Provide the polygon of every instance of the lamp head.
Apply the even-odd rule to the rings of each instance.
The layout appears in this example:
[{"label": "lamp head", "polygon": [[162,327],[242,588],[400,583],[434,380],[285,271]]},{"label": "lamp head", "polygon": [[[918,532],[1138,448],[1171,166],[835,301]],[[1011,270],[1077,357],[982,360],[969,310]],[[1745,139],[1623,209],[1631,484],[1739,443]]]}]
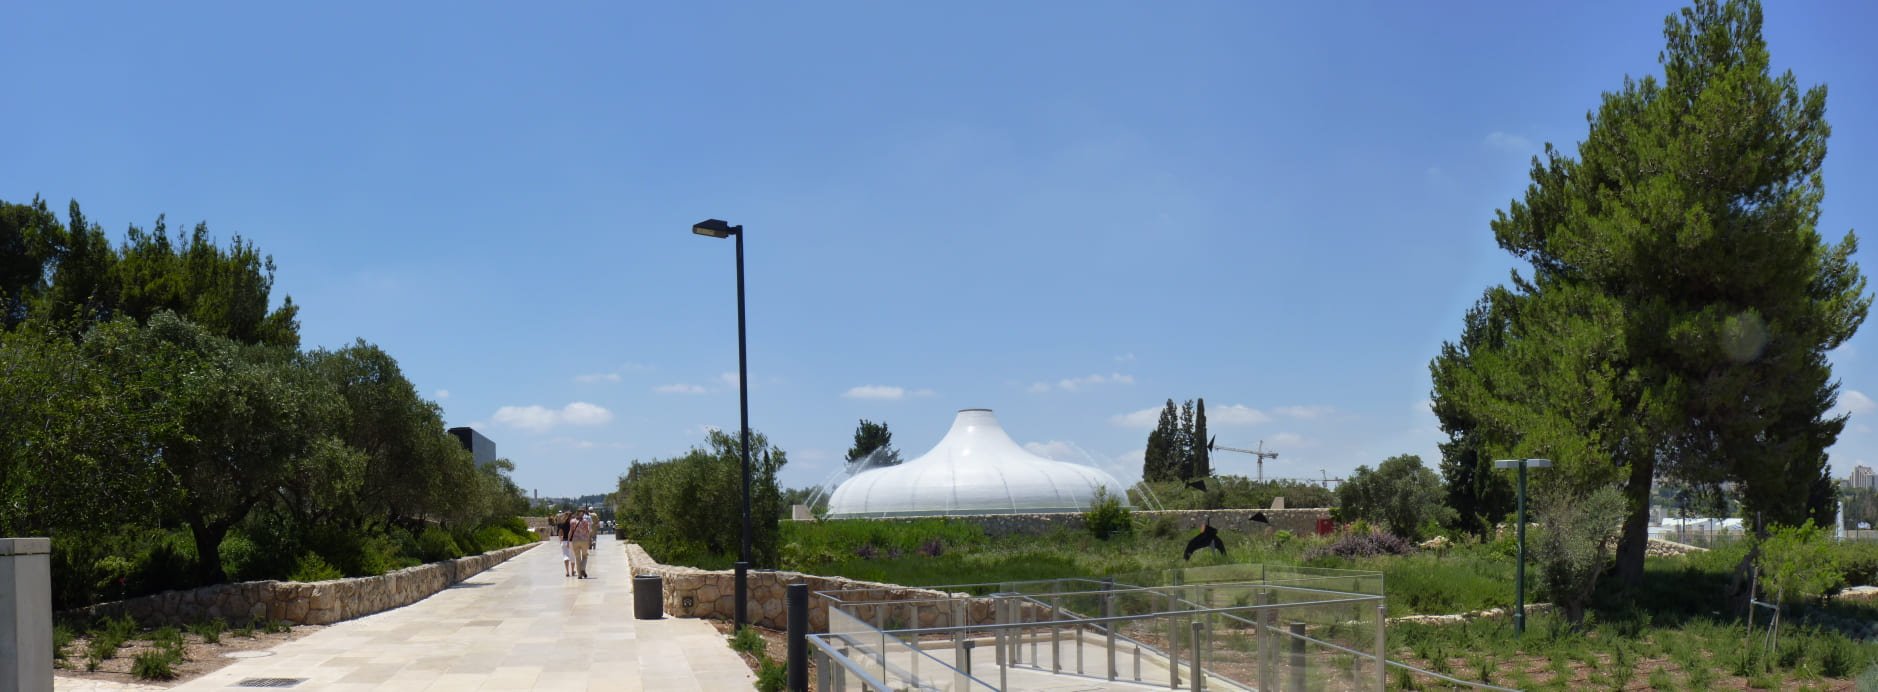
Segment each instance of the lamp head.
[{"label": "lamp head", "polygon": [[694,225],[693,232],[698,235],[720,238],[726,238],[741,232],[741,226],[733,226],[722,220],[714,219],[708,219]]}]

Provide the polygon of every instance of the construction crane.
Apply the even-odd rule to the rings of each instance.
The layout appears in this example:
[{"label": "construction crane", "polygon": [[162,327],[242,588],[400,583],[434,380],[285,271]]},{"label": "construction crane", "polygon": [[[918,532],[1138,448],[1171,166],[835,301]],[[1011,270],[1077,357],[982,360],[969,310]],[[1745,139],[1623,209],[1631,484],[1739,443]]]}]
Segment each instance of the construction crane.
[{"label": "construction crane", "polygon": [[1245,449],[1216,445],[1216,435],[1209,439],[1207,447],[1209,452],[1220,450],[1236,452],[1257,456],[1257,478],[1258,482],[1263,482],[1263,462],[1268,458],[1275,459],[1279,456],[1277,452],[1263,450],[1263,443],[1261,439],[1257,449]]}]

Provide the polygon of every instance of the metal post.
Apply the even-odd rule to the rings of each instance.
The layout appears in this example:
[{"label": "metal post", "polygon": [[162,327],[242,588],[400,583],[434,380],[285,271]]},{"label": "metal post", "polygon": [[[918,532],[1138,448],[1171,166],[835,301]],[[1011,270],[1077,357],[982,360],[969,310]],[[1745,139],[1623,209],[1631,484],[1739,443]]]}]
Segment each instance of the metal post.
[{"label": "metal post", "polygon": [[915,630],[911,636],[910,647],[910,671],[916,683],[919,676],[919,662],[923,650],[920,646],[920,632],[921,624],[919,618],[917,603],[908,603],[909,619],[908,628]]},{"label": "metal post", "polygon": [[1288,629],[1291,636],[1290,645],[1290,687],[1295,690],[1306,691],[1305,623],[1295,621],[1288,624]]},{"label": "metal post", "polygon": [[[835,676],[833,689],[837,692],[845,692],[846,685],[848,677],[847,671],[845,667]],[[844,661],[851,660],[849,655],[850,651],[849,647],[843,646],[838,652]]]},{"label": "metal post", "polygon": [[1525,602],[1524,598],[1525,582],[1524,578],[1526,561],[1525,550],[1526,511],[1525,504],[1527,481],[1527,461],[1522,459],[1518,461],[1517,518],[1517,547],[1518,559],[1516,565],[1516,608],[1514,616],[1514,633],[1522,636],[1525,629]]},{"label": "metal post", "polygon": [[1376,671],[1375,692],[1385,692],[1387,675],[1385,626],[1386,622],[1386,603],[1379,602],[1377,608],[1377,620],[1375,638]]},{"label": "metal post", "polygon": [[797,581],[786,586],[787,615],[787,680],[789,689],[793,692],[807,692],[809,688],[807,671],[808,649],[806,638],[809,625],[808,610],[808,585]]},{"label": "metal post", "polygon": [[1141,648],[1139,642],[1133,645],[1133,667],[1134,673],[1133,677],[1136,682],[1141,682]]},{"label": "metal post", "polygon": [[1057,623],[1062,619],[1062,615],[1059,597],[1052,596],[1052,618],[1051,633],[1053,657],[1053,672],[1060,673],[1062,669],[1061,644],[1060,638],[1061,628]]},{"label": "metal post", "polygon": [[817,684],[815,690],[831,690],[831,660],[826,653],[818,648],[816,652]]},{"label": "metal post", "polygon": [[735,581],[735,624],[739,628],[749,623],[747,609],[748,594],[747,571],[751,562],[751,481],[750,430],[748,412],[747,362],[744,273],[743,268],[743,229],[739,225],[735,234],[738,317],[740,413],[741,433],[742,519],[741,546]]},{"label": "metal post", "polygon": [[995,654],[994,658],[999,674],[999,690],[1008,689],[1007,673],[1008,669],[1008,634],[1006,629],[1000,625],[1005,624],[1004,611],[1006,603],[1001,597],[993,601],[994,619],[994,634]]},{"label": "metal post", "polygon": [[1276,622],[1275,609],[1271,608],[1276,600],[1276,593],[1269,589],[1260,591],[1260,605],[1265,606],[1257,610],[1258,638],[1257,670],[1260,690],[1274,689],[1275,685],[1277,660],[1274,654],[1275,644],[1271,631]]},{"label": "metal post", "polygon": [[1190,678],[1192,682],[1191,688],[1197,691],[1205,689],[1204,680],[1201,667],[1200,638],[1202,623],[1195,621],[1190,623],[1191,647],[1192,653]]},{"label": "metal post", "polygon": [[1178,668],[1179,632],[1177,627],[1178,623],[1174,615],[1177,601],[1177,592],[1170,590],[1167,601],[1167,617],[1168,644],[1167,659],[1170,676],[1170,689],[1178,689],[1179,685]]},{"label": "metal post", "polygon": [[[1116,679],[1118,672],[1115,657],[1116,638],[1115,625],[1113,621],[1105,621],[1103,625],[1106,641],[1107,678],[1112,681]],[[1108,618],[1115,615],[1113,587],[1113,578],[1104,578],[1103,583],[1103,617]]]},{"label": "metal post", "polygon": [[955,677],[955,686],[962,689],[967,688],[967,681],[964,677],[970,674],[970,650],[973,645],[967,634],[966,614],[967,610],[964,599],[953,600],[953,611],[952,624],[954,628],[955,663],[962,663],[962,673]]}]

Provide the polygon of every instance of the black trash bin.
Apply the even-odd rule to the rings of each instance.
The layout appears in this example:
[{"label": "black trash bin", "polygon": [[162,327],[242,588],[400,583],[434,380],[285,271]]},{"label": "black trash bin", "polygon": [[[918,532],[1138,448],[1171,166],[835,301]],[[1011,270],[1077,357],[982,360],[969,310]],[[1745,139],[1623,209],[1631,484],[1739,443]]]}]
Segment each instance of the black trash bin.
[{"label": "black trash bin", "polygon": [[662,618],[663,610],[662,578],[655,575],[636,575],[633,579],[634,605],[635,619],[654,620]]}]

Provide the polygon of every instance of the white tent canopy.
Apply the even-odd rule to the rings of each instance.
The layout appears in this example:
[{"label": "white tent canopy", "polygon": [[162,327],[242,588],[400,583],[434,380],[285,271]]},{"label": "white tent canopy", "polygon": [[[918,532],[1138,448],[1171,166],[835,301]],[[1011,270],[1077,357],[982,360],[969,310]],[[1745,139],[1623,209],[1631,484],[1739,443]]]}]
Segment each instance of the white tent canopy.
[{"label": "white tent canopy", "polygon": [[899,465],[865,471],[843,482],[831,496],[828,511],[830,517],[863,517],[1072,512],[1087,510],[1099,487],[1126,505],[1128,501],[1124,486],[1108,473],[1091,467],[1048,459],[1027,451],[1012,440],[989,409],[963,409],[944,438],[928,453]]}]

